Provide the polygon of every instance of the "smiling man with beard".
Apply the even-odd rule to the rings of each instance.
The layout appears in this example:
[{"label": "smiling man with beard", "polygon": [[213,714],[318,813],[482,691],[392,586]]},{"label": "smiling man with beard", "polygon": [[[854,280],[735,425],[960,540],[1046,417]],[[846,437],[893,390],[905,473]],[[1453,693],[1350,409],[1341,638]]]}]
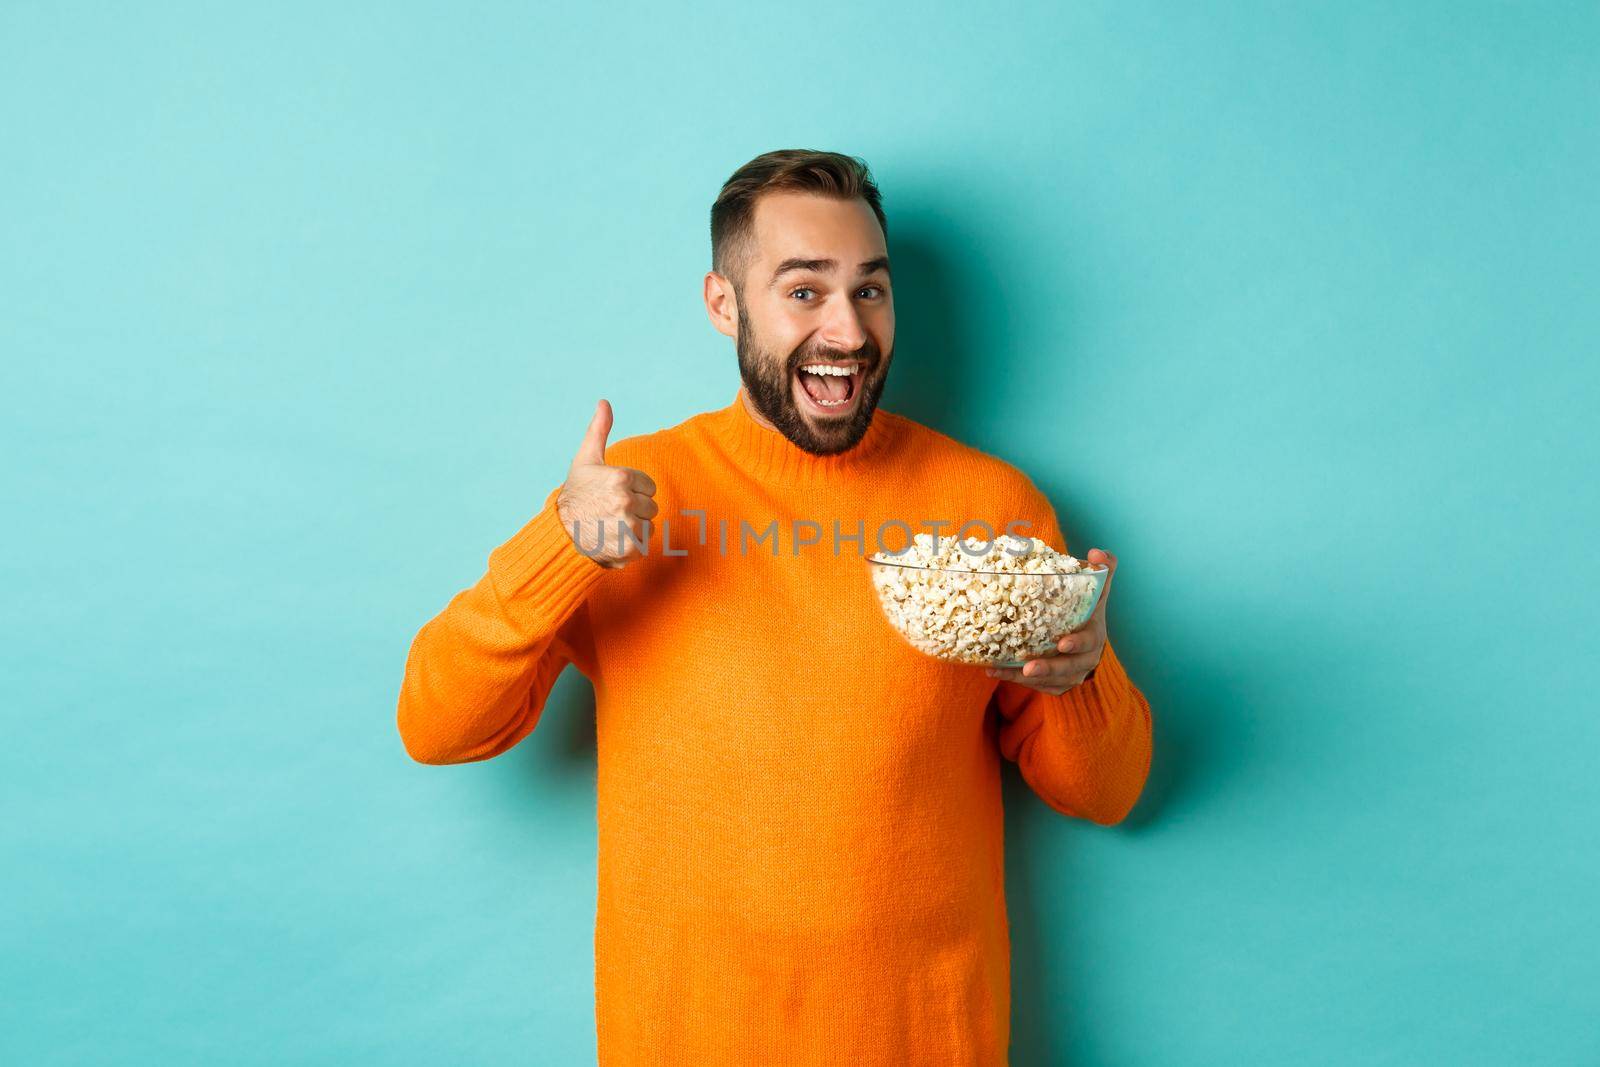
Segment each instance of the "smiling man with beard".
[{"label": "smiling man with beard", "polygon": [[[894,314],[883,230],[867,200],[820,196],[804,191],[772,191],[742,208],[743,216],[713,218],[714,270],[705,279],[705,299],[714,324],[724,333],[734,332],[745,400],[757,422],[778,432],[806,452],[825,456],[853,448],[867,432],[886,382],[892,353]],[[807,249],[854,249],[855,260],[807,255]],[[778,250],[799,250],[801,254],[784,256],[767,272]],[[841,288],[850,296],[831,298]]]},{"label": "smiling man with beard", "polygon": [[[594,938],[597,1042],[600,1064],[1005,1064],[1010,1027],[1009,930],[1005,904],[1000,759],[1013,760],[1037,796],[1062,814],[1109,826],[1125,818],[1143,789],[1151,756],[1151,709],[1106,640],[1110,578],[1090,622],[1022,669],[986,670],[916,653],[883,619],[861,556],[905,544],[885,529],[987,538],[1009,529],[1067,549],[1051,503],[1018,468],[878,405],[894,353],[894,309],[884,210],[865,163],[837,153],[789,150],[758,156],[727,180],[711,211],[712,262],[703,297],[712,325],[735,341],[742,386],[730,404],[655,432],[607,443],[613,412],[601,399],[563,481],[519,531],[489,554],[487,572],[422,627],[410,645],[397,718],[406,752],[423,764],[483,761],[511,749],[536,727],[555,679],[569,662],[594,683],[597,749],[598,889]],[[1116,569],[1115,556],[1095,548],[1086,558]]]}]

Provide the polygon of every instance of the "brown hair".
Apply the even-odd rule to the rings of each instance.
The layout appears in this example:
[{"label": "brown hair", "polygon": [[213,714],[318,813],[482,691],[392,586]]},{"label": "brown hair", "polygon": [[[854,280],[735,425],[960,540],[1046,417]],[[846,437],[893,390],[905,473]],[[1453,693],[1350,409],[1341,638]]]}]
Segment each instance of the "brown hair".
[{"label": "brown hair", "polygon": [[778,191],[804,191],[840,199],[863,199],[870,206],[887,238],[887,227],[879,191],[864,160],[839,153],[801,149],[767,151],[744,164],[725,182],[709,213],[713,270],[727,277],[738,291],[753,253],[753,227],[755,204],[760,194]]}]

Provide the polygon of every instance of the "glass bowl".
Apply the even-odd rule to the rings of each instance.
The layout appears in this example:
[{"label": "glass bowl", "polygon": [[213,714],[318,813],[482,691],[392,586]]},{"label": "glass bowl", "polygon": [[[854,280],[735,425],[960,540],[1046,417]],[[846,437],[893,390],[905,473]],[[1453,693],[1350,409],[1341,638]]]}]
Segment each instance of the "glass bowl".
[{"label": "glass bowl", "polygon": [[946,661],[990,667],[1020,667],[1029,659],[1054,655],[1059,638],[1085,625],[1097,604],[1110,568],[1081,561],[1081,571],[1037,573],[969,570],[965,568],[929,567],[868,557],[867,563],[880,607],[891,626],[917,650]]}]

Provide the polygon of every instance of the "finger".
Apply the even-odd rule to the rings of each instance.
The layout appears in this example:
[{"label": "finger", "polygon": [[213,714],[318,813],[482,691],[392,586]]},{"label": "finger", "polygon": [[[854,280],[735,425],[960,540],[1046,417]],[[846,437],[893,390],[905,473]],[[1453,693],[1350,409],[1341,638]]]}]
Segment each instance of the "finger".
[{"label": "finger", "polygon": [[1076,654],[1080,655],[1097,654],[1104,639],[1096,632],[1092,625],[1069,633],[1059,639],[1056,646],[1058,652],[1062,654]]},{"label": "finger", "polygon": [[1087,557],[1088,562],[1098,565],[1106,566],[1108,570],[1095,607],[1094,614],[1102,614],[1109,595],[1118,564],[1118,560],[1115,555],[1101,548],[1092,548]]},{"label": "finger", "polygon": [[621,468],[629,474],[629,483],[631,490],[648,495],[654,495],[657,491],[656,484],[650,476],[644,472],[633,468]]},{"label": "finger", "polygon": [[588,464],[603,464],[606,439],[613,425],[613,413],[608,401],[602,398],[598,401],[596,409],[573,462],[574,466]]},{"label": "finger", "polygon": [[987,668],[986,673],[990,676],[1053,695],[1061,695],[1080,682],[1084,671],[1062,677],[1035,677],[1023,676],[1018,668]]},{"label": "finger", "polygon": [[1058,683],[1074,675],[1087,672],[1088,666],[1084,657],[1063,655],[1034,658],[1026,662],[1021,669],[1022,678],[1031,682]]},{"label": "finger", "polygon": [[991,676],[1027,684],[1039,682],[1057,682],[1076,673],[1086,673],[1091,665],[1090,657],[1076,656],[1048,656],[1029,659],[1019,668],[989,668],[988,672]]},{"label": "finger", "polygon": [[630,497],[630,503],[629,507],[630,513],[642,519],[649,519],[655,517],[659,511],[659,507],[653,498],[640,492],[631,492]]}]

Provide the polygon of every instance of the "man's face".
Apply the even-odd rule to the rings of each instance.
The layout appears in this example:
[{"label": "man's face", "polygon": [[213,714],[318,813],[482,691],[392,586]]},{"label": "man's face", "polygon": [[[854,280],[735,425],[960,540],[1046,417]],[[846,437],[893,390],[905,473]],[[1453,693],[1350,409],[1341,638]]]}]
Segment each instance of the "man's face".
[{"label": "man's face", "polygon": [[[801,449],[818,455],[847,451],[864,436],[883,391],[893,353],[894,313],[884,234],[866,202],[787,192],[765,194],[757,201],[754,216],[755,249],[738,290],[737,350],[741,375],[749,399],[762,416]],[[803,370],[818,365],[849,371],[844,375]]]}]

